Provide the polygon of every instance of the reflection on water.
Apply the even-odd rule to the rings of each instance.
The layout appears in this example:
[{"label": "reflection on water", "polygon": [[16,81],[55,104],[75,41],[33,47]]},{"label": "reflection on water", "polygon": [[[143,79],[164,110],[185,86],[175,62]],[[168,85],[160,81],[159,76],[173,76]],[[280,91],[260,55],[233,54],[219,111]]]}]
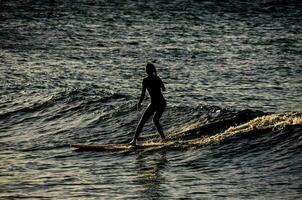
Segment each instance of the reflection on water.
[{"label": "reflection on water", "polygon": [[140,197],[144,199],[158,199],[164,196],[168,193],[167,192],[163,186],[165,182],[165,178],[163,174],[163,172],[168,162],[165,151],[161,151],[152,155],[146,155],[146,154],[142,152],[143,153],[138,154],[135,160],[135,167],[137,170],[137,174],[134,179],[133,182],[139,186],[137,187],[141,187],[140,191],[139,189],[140,194],[141,192]]}]

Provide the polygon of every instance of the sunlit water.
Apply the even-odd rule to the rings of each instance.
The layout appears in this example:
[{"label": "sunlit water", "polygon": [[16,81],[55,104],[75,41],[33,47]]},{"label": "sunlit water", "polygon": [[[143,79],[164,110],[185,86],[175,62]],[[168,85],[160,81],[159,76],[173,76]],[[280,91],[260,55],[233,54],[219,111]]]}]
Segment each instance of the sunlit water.
[{"label": "sunlit water", "polygon": [[[249,199],[294,199],[301,198],[302,171],[301,167],[302,83],[302,26],[301,4],[298,0],[281,3],[277,1],[254,1],[250,3],[242,1],[96,1],[89,0],[65,1],[47,0],[27,1],[0,1],[0,198],[7,199],[25,198],[34,199],[167,199],[177,198],[222,199],[228,198]],[[142,111],[137,111],[136,106],[144,73],[144,64],[153,61],[168,90],[164,94],[169,104],[161,122],[172,144],[163,148],[120,152],[77,152],[68,145],[78,143],[117,143],[130,141]],[[146,124],[142,136],[148,141],[158,137],[151,121]],[[249,130],[239,126],[248,122]],[[256,121],[251,120],[264,115],[269,115]],[[271,113],[286,113],[276,116]]]}]

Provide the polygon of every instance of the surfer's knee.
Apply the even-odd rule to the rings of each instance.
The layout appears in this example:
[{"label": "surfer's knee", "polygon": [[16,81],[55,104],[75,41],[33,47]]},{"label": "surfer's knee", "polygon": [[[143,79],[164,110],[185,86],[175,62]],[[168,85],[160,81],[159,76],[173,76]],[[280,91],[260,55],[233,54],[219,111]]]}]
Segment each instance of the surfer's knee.
[{"label": "surfer's knee", "polygon": [[152,119],[153,123],[157,126],[160,126],[159,119],[155,118]]},{"label": "surfer's knee", "polygon": [[152,121],[154,124],[158,123],[158,121],[155,116],[154,118],[153,116]]}]

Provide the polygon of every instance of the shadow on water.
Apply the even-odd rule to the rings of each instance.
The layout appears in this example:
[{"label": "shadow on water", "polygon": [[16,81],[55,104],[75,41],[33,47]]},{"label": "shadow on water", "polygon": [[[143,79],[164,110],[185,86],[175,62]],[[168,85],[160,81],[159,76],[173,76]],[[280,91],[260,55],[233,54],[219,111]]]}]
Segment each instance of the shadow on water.
[{"label": "shadow on water", "polygon": [[165,178],[162,173],[165,169],[168,161],[166,157],[166,151],[161,151],[155,154],[147,154],[143,152],[137,155],[136,159],[135,160],[135,167],[137,170],[137,175],[134,180],[134,183],[140,187],[139,192],[141,194],[138,194],[140,198],[145,199],[159,199],[163,197],[167,194],[167,191],[162,187],[165,183]]}]

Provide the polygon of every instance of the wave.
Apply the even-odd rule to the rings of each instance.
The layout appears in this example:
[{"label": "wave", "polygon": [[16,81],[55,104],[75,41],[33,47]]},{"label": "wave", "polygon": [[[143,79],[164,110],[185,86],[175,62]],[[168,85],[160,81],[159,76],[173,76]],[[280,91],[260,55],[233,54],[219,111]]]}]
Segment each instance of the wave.
[{"label": "wave", "polygon": [[183,127],[181,127],[179,131],[172,133],[174,134],[170,137],[173,138],[184,140],[198,138],[202,137],[206,135],[211,135],[222,132],[228,128],[232,126],[234,126],[238,124],[241,124],[257,117],[265,115],[265,113],[261,111],[256,111],[250,110],[248,109],[239,111],[235,111],[224,109],[218,109],[215,111],[216,115],[217,116],[215,116],[208,114],[207,115],[201,122],[197,122],[193,124],[186,125]]},{"label": "wave", "polygon": [[302,113],[290,112],[288,113],[274,114],[258,117],[244,124],[228,128],[227,130],[222,133],[202,139],[198,139],[194,141],[189,141],[193,145],[204,145],[224,142],[234,138],[238,139],[243,136],[249,135],[260,134],[266,132],[274,133],[284,131],[282,130],[288,129],[292,126],[302,126]]},{"label": "wave", "polygon": [[[56,92],[52,94],[40,94],[22,107],[13,107],[7,112],[0,114],[0,129],[2,132],[1,138],[7,141],[7,149],[12,144],[17,143],[20,149],[35,150],[53,148],[65,147],[72,143],[120,143],[130,141],[133,136],[134,131],[139,118],[142,113],[137,113],[135,105],[137,100],[133,96],[88,88],[77,88],[70,90]],[[232,149],[239,148],[243,144],[246,139],[250,140],[254,139],[259,140],[259,144],[265,140],[264,144],[268,144],[276,139],[270,137],[275,134],[282,134],[287,131],[289,137],[296,137],[301,133],[302,121],[302,113],[297,112],[273,113],[267,113],[257,110],[237,110],[208,105],[201,105],[197,107],[187,106],[174,106],[168,107],[161,120],[169,141],[161,149],[177,149],[200,148],[216,145],[220,148],[227,144],[233,143]],[[159,137],[152,122],[148,122],[144,128],[141,139],[147,142],[157,142]]]},{"label": "wave", "polygon": [[[3,110],[0,116],[0,129],[3,134],[1,137],[10,137],[10,135],[14,136],[22,141],[27,132],[32,133],[33,138],[45,137],[45,139],[41,139],[41,141],[47,140],[47,135],[60,135],[69,133],[71,136],[73,131],[84,129],[78,125],[81,123],[90,123],[88,121],[96,121],[90,118],[95,118],[99,115],[106,116],[109,118],[113,108],[111,104],[115,104],[120,101],[124,102],[131,98],[131,96],[122,94],[109,92],[101,90],[97,91],[89,88],[77,88],[71,90],[61,91],[50,94],[41,94],[23,97],[24,101],[22,99],[12,105],[8,104],[6,110]],[[89,129],[88,125],[85,129]]]},{"label": "wave", "polygon": [[[302,145],[301,137],[302,131],[302,112],[290,112],[269,114],[265,114],[261,112],[254,112],[249,110],[247,111],[240,111],[241,115],[236,116],[242,116],[242,112],[246,116],[249,112],[250,120],[248,118],[244,119],[234,117],[226,121],[202,124],[198,123],[184,126],[179,132],[170,133],[169,142],[158,149],[182,149],[206,147],[215,145],[216,148],[221,148],[226,144],[230,144],[231,142],[232,147],[228,147],[228,149],[236,149],[241,148],[244,140],[256,140],[256,142],[249,141],[249,144],[253,143],[252,147],[261,150],[260,146],[272,147],[272,142],[277,143],[282,143],[286,139],[290,138],[291,143],[290,146],[294,146],[297,148],[301,149]],[[231,126],[220,132],[219,131],[226,127],[228,121],[232,121],[229,125],[236,122],[243,121],[247,121],[237,125]],[[149,142],[155,142],[155,140],[149,140]],[[208,132],[204,130],[211,130]],[[245,148],[250,145],[246,145]],[[257,115],[259,116],[252,118]]]},{"label": "wave", "polygon": [[[0,119],[4,119],[13,115],[23,114],[30,113],[43,110],[50,107],[57,105],[61,103],[66,103],[71,104],[77,101],[83,102],[83,106],[87,107],[92,104],[99,103],[103,103],[107,102],[111,100],[124,98],[125,99],[129,98],[130,96],[122,94],[115,93],[111,93],[106,91],[98,91],[92,90],[88,88],[81,89],[75,89],[57,92],[53,94],[41,94],[34,96],[36,98],[31,98],[31,93],[26,100],[30,99],[32,101],[26,102],[21,102],[15,106],[11,106],[7,111],[0,113]],[[19,104],[23,104],[23,106],[19,106]]]}]

